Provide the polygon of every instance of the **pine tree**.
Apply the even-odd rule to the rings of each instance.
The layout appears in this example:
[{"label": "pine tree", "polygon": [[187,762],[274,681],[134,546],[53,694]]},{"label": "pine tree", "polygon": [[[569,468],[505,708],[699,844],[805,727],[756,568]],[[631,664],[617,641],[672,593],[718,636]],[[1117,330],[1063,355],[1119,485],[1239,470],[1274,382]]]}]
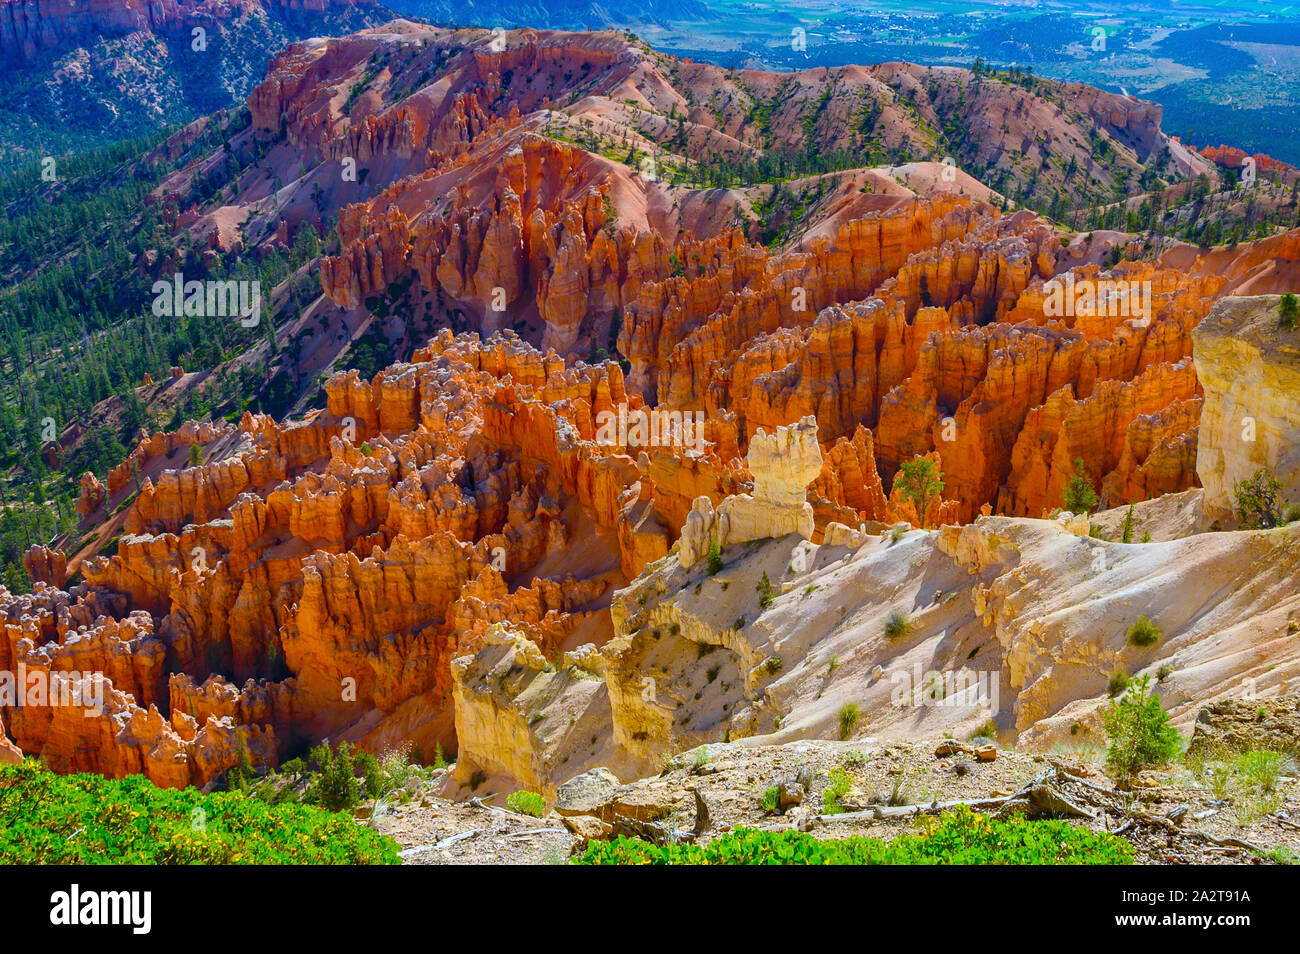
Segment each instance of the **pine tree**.
[{"label": "pine tree", "polygon": [[1122,698],[1113,703],[1103,714],[1103,723],[1110,740],[1105,762],[1120,778],[1128,778],[1144,768],[1167,764],[1178,755],[1182,743],[1178,731],[1172,726],[1158,696],[1150,693],[1150,677],[1145,675],[1132,682]]},{"label": "pine tree", "polygon": [[1281,296],[1280,303],[1280,326],[1286,329],[1294,328],[1300,313],[1300,306],[1294,293],[1288,292]]},{"label": "pine tree", "polygon": [[1134,506],[1131,502],[1126,512],[1122,527],[1122,542],[1127,544],[1132,542],[1134,511]]},{"label": "pine tree", "polygon": [[1063,498],[1063,507],[1072,513],[1077,514],[1091,513],[1098,503],[1098,499],[1091,479],[1086,472],[1082,459],[1075,459],[1075,470],[1065,488]]},{"label": "pine tree", "polygon": [[902,463],[896,482],[903,497],[913,503],[916,509],[920,527],[925,530],[926,520],[926,512],[932,499],[940,494],[945,486],[942,475],[934,461],[927,457],[917,457],[912,460]]}]

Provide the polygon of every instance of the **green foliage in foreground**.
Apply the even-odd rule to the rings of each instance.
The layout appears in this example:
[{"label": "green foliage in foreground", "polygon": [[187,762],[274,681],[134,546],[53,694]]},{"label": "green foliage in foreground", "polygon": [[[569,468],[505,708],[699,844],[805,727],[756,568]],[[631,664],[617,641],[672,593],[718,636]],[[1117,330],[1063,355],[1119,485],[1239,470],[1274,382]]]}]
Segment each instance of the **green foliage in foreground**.
[{"label": "green foliage in foreground", "polygon": [[709,865],[843,865],[866,864],[896,865],[975,864],[1132,864],[1132,846],[1114,835],[1099,834],[1058,821],[993,820],[960,806],[956,811],[918,821],[916,833],[904,834],[891,841],[862,837],[823,841],[794,830],[772,831],[741,829],[722,835],[703,846],[687,845],[658,846],[625,836],[612,841],[593,841],[574,863],[588,865],[644,864]]},{"label": "green foliage in foreground", "polygon": [[543,796],[534,792],[522,790],[510,794],[507,798],[506,805],[510,811],[535,817],[541,817],[545,812],[545,802]]},{"label": "green foliage in foreground", "polygon": [[34,759],[0,769],[0,864],[396,864],[398,847],[393,840],[356,824],[351,817],[297,804],[270,805],[237,793],[202,794],[195,789],[160,789],[141,775],[115,781],[88,774],[61,776],[47,770]]},{"label": "green foliage in foreground", "polygon": [[1123,696],[1103,712],[1103,723],[1110,740],[1106,755],[1107,766],[1119,776],[1129,777],[1143,769],[1165,765],[1177,758],[1182,749],[1182,738],[1171,724],[1158,696],[1151,691],[1151,678],[1144,675],[1127,686]]}]

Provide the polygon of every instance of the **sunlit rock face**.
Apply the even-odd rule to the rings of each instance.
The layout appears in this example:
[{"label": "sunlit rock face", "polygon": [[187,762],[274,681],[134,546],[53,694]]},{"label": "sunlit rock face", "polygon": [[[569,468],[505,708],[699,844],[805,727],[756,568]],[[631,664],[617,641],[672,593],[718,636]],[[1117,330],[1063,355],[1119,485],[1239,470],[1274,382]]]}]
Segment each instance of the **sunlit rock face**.
[{"label": "sunlit rock face", "polygon": [[1300,499],[1300,353],[1300,330],[1280,326],[1280,295],[1222,298],[1193,333],[1196,373],[1204,392],[1196,465],[1197,475],[1204,489],[1207,510],[1226,517],[1234,511],[1234,486],[1264,468],[1280,480],[1284,500]]}]

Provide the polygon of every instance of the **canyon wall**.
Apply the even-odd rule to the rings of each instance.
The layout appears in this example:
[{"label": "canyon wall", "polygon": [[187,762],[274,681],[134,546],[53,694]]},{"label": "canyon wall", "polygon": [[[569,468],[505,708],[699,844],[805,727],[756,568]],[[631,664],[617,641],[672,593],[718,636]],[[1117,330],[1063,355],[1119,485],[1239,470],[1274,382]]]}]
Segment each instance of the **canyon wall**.
[{"label": "canyon wall", "polygon": [[66,46],[97,42],[104,37],[139,32],[166,35],[188,35],[193,26],[211,26],[221,20],[248,13],[265,12],[280,15],[297,11],[322,12],[334,8],[374,6],[374,0],[206,0],[94,0],[78,3],[54,2],[50,0],[0,0],[0,53],[11,59],[30,59],[43,52]]},{"label": "canyon wall", "polygon": [[1217,517],[1231,517],[1235,508],[1234,486],[1265,468],[1281,482],[1283,501],[1300,501],[1300,402],[1300,325],[1288,328],[1280,324],[1280,295],[1222,298],[1193,332],[1195,369],[1205,394],[1195,468],[1205,492],[1205,509]]},{"label": "canyon wall", "polygon": [[[809,210],[804,232],[773,248],[747,237],[768,193],[692,189],[618,159],[671,139],[670,114],[699,157],[756,158],[764,136],[746,119],[757,100],[741,86],[719,115],[695,106],[664,70],[732,85],[721,69],[660,59],[622,37],[514,31],[502,50],[481,31],[448,31],[402,22],[347,38],[298,43],[281,53],[247,102],[253,123],[228,144],[250,166],[221,201],[296,224],[338,211],[337,250],[319,263],[323,296],[311,305],[337,336],[441,329],[374,374],[330,373],[323,406],[289,422],[259,414],[147,436],[105,479],[82,477],[77,542],[96,530],[104,554],[73,564],[57,546],[30,550],[33,594],[0,593],[1,662],[95,689],[98,703],[0,711],[14,745],[67,771],[142,772],[164,785],[211,784],[244,755],[269,766],[326,737],[380,752],[411,742],[424,757],[465,745],[465,769],[547,786],[555,762],[585,766],[603,755],[564,727],[603,724],[626,765],[650,766],[670,748],[720,736],[830,731],[834,711],[895,652],[879,644],[885,615],[902,607],[926,617],[925,652],[982,652],[1017,697],[1015,731],[1030,739],[1035,720],[1065,719],[1123,650],[1113,632],[1140,601],[1108,615],[1105,652],[1051,614],[1085,603],[1096,576],[1086,517],[1050,522],[1078,465],[1109,507],[1231,478],[1225,429],[1243,401],[1257,407],[1266,435],[1295,424],[1275,395],[1290,393],[1285,360],[1242,352],[1213,302],[1262,265],[1300,261],[1295,236],[1160,263],[1080,264],[1060,231],[1038,216],[941,190],[919,196],[893,180],[887,195],[853,185],[850,206]],[[968,75],[890,64],[841,75],[830,110],[840,115],[885,77],[918,94],[935,79],[934,112]],[[832,146],[843,133],[792,119],[826,82],[746,71],[774,100],[773,135]],[[1084,111],[1135,153],[1158,146],[1157,112],[1098,93]],[[198,222],[207,156],[188,162],[153,193],[168,222]],[[1063,310],[1051,304],[1062,278],[1076,287],[1148,288],[1143,311],[1116,309],[1109,293]],[[932,462],[944,486],[916,504],[895,477],[918,457]],[[1072,581],[1068,605],[1016,567],[1015,556]],[[1161,566],[1118,553],[1124,594]],[[1206,570],[1226,580],[1261,538],[1248,537]],[[815,683],[840,655],[856,662],[821,704]],[[1006,116],[1034,97],[989,86],[979,93]],[[1258,369],[1265,392],[1238,395],[1240,368]],[[1200,639],[1180,604],[1168,626]],[[724,551],[721,571],[703,561],[715,539]],[[339,176],[347,159],[365,174],[364,184]],[[1249,670],[1245,642],[1227,672]],[[1221,688],[1189,680],[1192,695]],[[892,133],[925,138],[919,124]]]},{"label": "canyon wall", "polygon": [[[766,746],[810,739],[968,738],[978,731],[1030,748],[1104,743],[1103,713],[1110,703],[1109,679],[1117,670],[1158,681],[1161,701],[1181,731],[1188,732],[1205,704],[1252,693],[1257,700],[1290,691],[1300,674],[1294,627],[1300,604],[1293,585],[1300,524],[1283,530],[1201,534],[1161,543],[1127,544],[1091,538],[1087,518],[1039,519],[982,515],[974,523],[903,535],[859,533],[833,527],[819,546],[792,535],[724,550],[722,568],[681,567],[674,555],[651,566],[614,600],[615,636],[603,648],[573,655],[568,678],[536,693],[517,649],[512,668],[496,647],[456,660],[457,691],[473,701],[462,743],[469,766],[456,783],[490,782],[489,791],[529,787],[549,794],[588,765],[602,765],[623,780],[657,774],[670,756],[723,740]],[[1156,645],[1138,647],[1128,637],[1130,626],[1144,616],[1162,629]],[[565,713],[589,712],[597,723],[571,728]],[[1225,595],[1223,601],[1204,601],[1207,587]],[[1256,585],[1235,585],[1247,573]]]}]

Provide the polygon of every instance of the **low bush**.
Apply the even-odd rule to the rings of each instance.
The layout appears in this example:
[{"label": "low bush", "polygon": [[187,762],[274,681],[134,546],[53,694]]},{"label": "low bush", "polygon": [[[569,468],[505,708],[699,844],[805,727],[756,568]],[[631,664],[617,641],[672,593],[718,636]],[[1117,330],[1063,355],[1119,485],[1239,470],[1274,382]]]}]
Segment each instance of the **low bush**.
[{"label": "low bush", "polygon": [[1238,775],[1246,785],[1254,787],[1266,793],[1274,792],[1283,774],[1295,773],[1296,766],[1293,759],[1284,753],[1270,750],[1249,750],[1240,754],[1237,758],[1235,768]]},{"label": "low bush", "polygon": [[830,769],[828,785],[823,792],[823,813],[830,815],[843,813],[844,809],[839,803],[841,798],[848,793],[851,787],[851,779],[847,772],[841,768]]},{"label": "low bush", "polygon": [[1150,693],[1150,677],[1142,676],[1131,684],[1120,699],[1112,703],[1103,715],[1103,724],[1111,741],[1105,757],[1107,765],[1119,776],[1128,777],[1143,769],[1167,764],[1179,755],[1182,741],[1178,731],[1171,725],[1158,696]]},{"label": "low bush", "polygon": [[57,775],[32,758],[0,769],[0,863],[14,864],[397,864],[397,842],[357,824],[350,816],[300,804],[271,804],[230,791],[205,795],[192,788],[164,790],[138,774],[117,781],[90,774]]},{"label": "low bush", "polygon": [[1162,630],[1145,615],[1141,615],[1130,627],[1127,632],[1128,643],[1141,647],[1147,647],[1157,644],[1162,634]]},{"label": "low bush", "polygon": [[841,740],[849,739],[860,717],[860,711],[857,705],[853,703],[847,703],[841,707],[838,714]]},{"label": "low bush", "polygon": [[886,618],[884,630],[886,637],[892,641],[906,636],[912,629],[913,623],[909,614],[902,610],[892,610]]},{"label": "low bush", "polygon": [[1249,478],[1234,484],[1235,512],[1241,529],[1272,529],[1281,523],[1285,502],[1282,498],[1282,485],[1273,473],[1267,469],[1259,469]]},{"label": "low bush", "polygon": [[520,790],[509,795],[506,800],[506,806],[508,810],[520,814],[528,815],[541,818],[545,811],[545,802],[543,796],[537,793],[525,790]]},{"label": "low bush", "polygon": [[952,812],[918,821],[916,832],[901,835],[890,841],[858,836],[840,840],[820,841],[811,835],[793,830],[763,831],[742,828],[720,836],[705,845],[658,845],[622,836],[612,841],[592,841],[574,863],[586,865],[647,864],[674,865],[944,865],[1019,864],[1031,865],[1132,864],[1132,847],[1122,839],[1106,833],[1097,833],[1059,821],[993,820],[962,807]]}]

